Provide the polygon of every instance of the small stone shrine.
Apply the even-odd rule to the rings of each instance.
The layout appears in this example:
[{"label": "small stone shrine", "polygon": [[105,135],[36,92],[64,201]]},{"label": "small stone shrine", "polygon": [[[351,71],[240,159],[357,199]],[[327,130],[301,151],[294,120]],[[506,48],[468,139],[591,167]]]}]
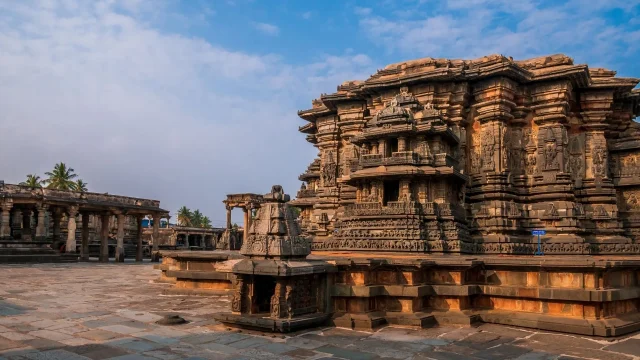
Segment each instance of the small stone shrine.
[{"label": "small stone shrine", "polygon": [[215,319],[227,324],[257,329],[286,332],[300,328],[320,325],[328,320],[325,297],[327,297],[326,272],[333,267],[322,261],[305,260],[311,251],[310,240],[300,235],[299,227],[288,203],[289,195],[284,194],[282,187],[275,184],[269,194],[264,195],[240,251],[246,258],[235,262],[230,268],[235,278],[231,306],[232,314],[218,314]]}]

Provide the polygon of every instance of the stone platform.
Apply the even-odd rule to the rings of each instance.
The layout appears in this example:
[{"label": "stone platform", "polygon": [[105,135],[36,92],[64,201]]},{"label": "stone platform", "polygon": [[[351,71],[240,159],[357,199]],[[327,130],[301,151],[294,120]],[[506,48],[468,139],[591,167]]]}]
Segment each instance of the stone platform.
[{"label": "stone platform", "polygon": [[51,248],[51,243],[46,241],[26,241],[11,240],[7,241],[0,241],[0,264],[31,263],[49,263],[74,262],[78,262],[78,255],[71,253],[60,253]]},{"label": "stone platform", "polygon": [[[327,273],[327,299],[332,316],[329,322],[336,326],[364,330],[373,330],[383,325],[392,324],[420,327],[429,327],[435,325],[470,325],[481,322],[507,325],[585,335],[612,337],[640,330],[640,260],[632,256],[540,256],[400,254],[392,253],[313,252],[306,260],[324,262],[333,269]],[[160,267],[165,281],[174,281],[176,288],[199,288],[222,289],[227,292],[233,289],[233,279],[221,276],[243,259],[235,252],[220,252],[174,253],[163,252],[163,263]]]},{"label": "stone platform", "polygon": [[[414,329],[389,326],[374,332],[362,332],[337,328],[322,328],[285,335],[230,330],[211,319],[214,315],[228,312],[229,296],[161,296],[167,285],[152,282],[159,274],[148,262],[138,265],[128,260],[124,263],[112,264],[83,263],[54,264],[0,265],[0,360],[48,359],[55,360],[205,359],[226,360],[317,360],[322,359],[401,360],[456,359],[473,360],[573,360],[577,359],[632,360],[640,356],[640,334],[605,340],[582,336],[568,335],[490,324],[478,324],[477,328],[443,325],[426,329]],[[190,322],[184,325],[165,326],[155,323],[167,313],[178,314]]]}]

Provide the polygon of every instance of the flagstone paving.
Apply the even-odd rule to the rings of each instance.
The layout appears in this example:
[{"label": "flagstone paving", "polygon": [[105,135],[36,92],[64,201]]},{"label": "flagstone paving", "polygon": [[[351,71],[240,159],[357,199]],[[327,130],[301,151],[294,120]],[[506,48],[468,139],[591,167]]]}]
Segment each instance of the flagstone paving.
[{"label": "flagstone paving", "polygon": [[[150,263],[138,264],[133,263],[117,264],[80,263],[72,264],[0,265],[0,360],[60,360],[115,359],[119,360],[194,359],[244,360],[299,359],[311,360],[332,359],[358,359],[365,360],[388,359],[416,360],[437,359],[511,359],[526,360],[567,359],[640,359],[640,333],[620,339],[607,340],[547,333],[487,324],[472,328],[440,327],[422,330],[388,327],[373,333],[358,332],[335,328],[317,329],[286,336],[231,330],[213,321],[212,314],[228,310],[229,300],[226,296],[198,297],[161,295],[167,285],[153,282],[159,274]],[[156,325],[155,321],[170,313],[176,313],[188,320],[188,324],[173,326]]]}]

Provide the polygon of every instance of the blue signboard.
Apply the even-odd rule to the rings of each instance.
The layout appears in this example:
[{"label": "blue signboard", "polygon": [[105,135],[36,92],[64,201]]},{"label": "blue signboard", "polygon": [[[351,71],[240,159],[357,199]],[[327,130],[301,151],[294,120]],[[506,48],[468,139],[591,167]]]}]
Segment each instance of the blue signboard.
[{"label": "blue signboard", "polygon": [[546,235],[546,231],[544,230],[532,230],[532,235],[537,236],[542,236]]}]

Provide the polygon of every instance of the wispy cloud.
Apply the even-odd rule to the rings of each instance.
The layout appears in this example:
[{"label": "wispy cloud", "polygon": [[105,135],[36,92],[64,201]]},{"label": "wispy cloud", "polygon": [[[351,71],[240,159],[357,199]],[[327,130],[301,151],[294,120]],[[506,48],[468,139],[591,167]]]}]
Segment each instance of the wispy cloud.
[{"label": "wispy cloud", "polygon": [[[63,3],[31,1],[0,3],[0,110],[0,134],[5,134],[0,142],[1,180],[18,183],[28,173],[48,171],[55,162],[63,161],[72,166],[90,185],[90,190],[159,199],[164,207],[172,211],[183,205],[198,208],[219,224],[224,222],[223,198],[227,192],[267,192],[272,184],[280,183],[288,193],[294,194],[299,185],[297,177],[318,152],[296,130],[302,122],[295,111],[310,104],[310,100],[322,92],[327,92],[346,79],[365,77],[376,68],[367,56],[356,53],[319,57],[311,64],[293,66],[274,54],[257,54],[223,48],[196,37],[188,37],[154,28],[150,24],[148,11],[156,11],[155,0],[140,4],[135,12],[122,9],[119,1],[67,0]],[[234,221],[241,221],[240,214],[234,213]]]},{"label": "wispy cloud", "polygon": [[408,14],[402,6],[380,14],[358,8],[353,11],[359,18],[360,28],[374,43],[385,48],[387,52],[396,53],[403,57],[420,57],[424,56],[439,57],[472,58],[494,53],[500,53],[520,58],[559,52],[563,52],[594,65],[615,64],[623,53],[636,54],[640,46],[631,34],[638,28],[631,22],[618,22],[604,16],[611,11],[615,10],[637,15],[639,1],[586,2],[574,0],[561,2],[524,0],[520,1],[502,0],[450,0],[443,2],[432,0],[414,4],[412,12],[424,15],[407,19]]},{"label": "wispy cloud", "polygon": [[303,13],[302,12],[301,17],[306,20],[307,20],[311,18],[312,16],[312,12],[310,11],[308,11]]},{"label": "wispy cloud", "polygon": [[278,26],[272,24],[266,23],[256,22],[254,23],[253,24],[254,28],[263,33],[271,36],[275,36],[279,35],[280,30]]}]

